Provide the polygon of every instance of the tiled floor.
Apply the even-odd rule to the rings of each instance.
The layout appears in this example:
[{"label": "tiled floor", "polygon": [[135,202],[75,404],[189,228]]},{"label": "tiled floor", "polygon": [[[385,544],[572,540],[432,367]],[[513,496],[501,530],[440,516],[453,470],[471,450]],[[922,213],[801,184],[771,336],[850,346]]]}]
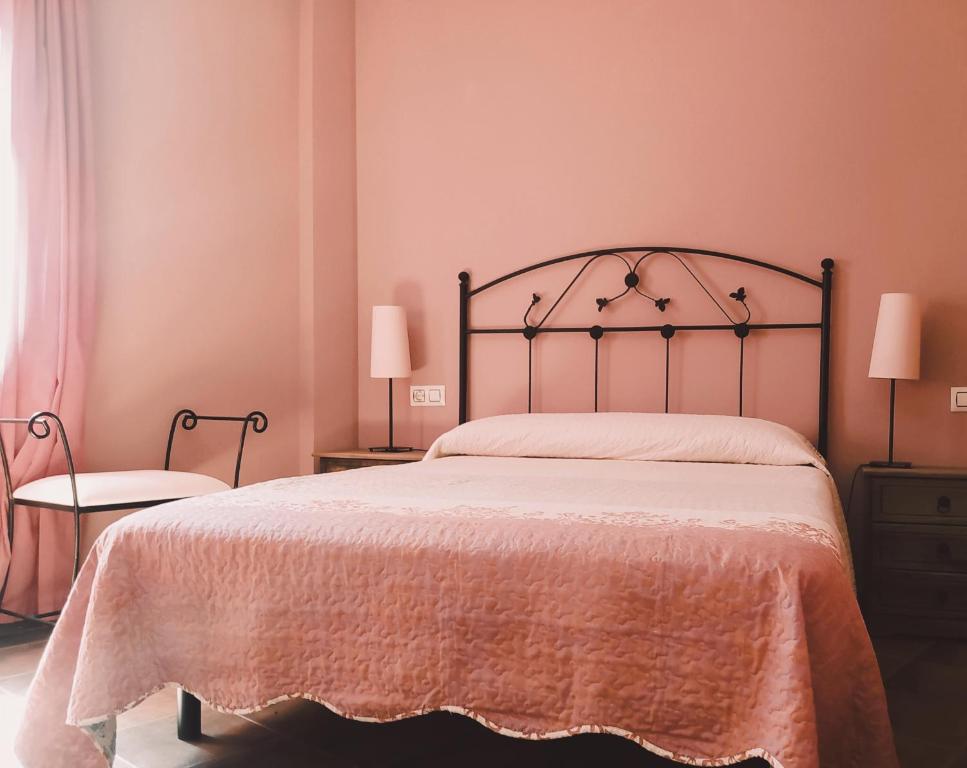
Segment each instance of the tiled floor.
[{"label": "tiled floor", "polygon": [[[390,724],[365,724],[345,720],[310,702],[290,701],[246,717],[226,715],[203,708],[203,739],[194,743],[179,742],[175,736],[175,690],[167,688],[119,718],[119,768],[432,768],[436,766],[517,766],[529,768],[596,765],[613,767],[670,768],[673,764],[654,757],[622,738],[603,736],[583,736],[551,742],[529,742],[498,736],[467,718],[440,713]],[[877,639],[876,646],[888,692],[890,707],[903,768],[967,768],[967,643],[898,637]],[[16,766],[10,746],[23,708],[23,698],[46,642],[34,640],[0,649],[0,766]],[[766,765],[757,761],[744,764],[749,767]]]},{"label": "tiled floor", "polygon": [[967,642],[951,641],[934,641],[912,638],[877,638],[875,644],[886,686],[897,747],[903,768],[967,768]]}]

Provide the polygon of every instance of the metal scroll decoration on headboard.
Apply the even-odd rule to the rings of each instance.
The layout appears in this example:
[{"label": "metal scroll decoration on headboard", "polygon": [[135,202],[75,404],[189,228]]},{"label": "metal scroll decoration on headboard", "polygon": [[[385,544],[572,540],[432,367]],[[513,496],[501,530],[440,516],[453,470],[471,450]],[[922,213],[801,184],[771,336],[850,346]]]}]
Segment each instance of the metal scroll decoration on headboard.
[{"label": "metal scroll decoration on headboard", "polygon": [[[665,380],[664,401],[665,413],[669,410],[670,340],[680,331],[732,331],[738,340],[738,414],[743,416],[744,364],[745,339],[755,330],[817,329],[820,333],[818,439],[817,447],[822,454],[827,455],[828,434],[831,300],[833,259],[825,259],[821,262],[822,276],[818,279],[774,264],[726,253],[700,249],[657,246],[630,247],[589,251],[551,259],[516,270],[471,290],[469,272],[460,272],[459,422],[467,421],[469,389],[469,338],[477,334],[522,334],[528,345],[528,413],[532,410],[533,375],[533,341],[538,335],[548,333],[587,333],[594,342],[594,411],[598,410],[599,376],[599,343],[606,333],[658,332],[665,341]],[[652,304],[657,312],[664,312],[673,299],[645,291],[638,269],[647,259],[659,255],[672,258],[701,289],[725,320],[721,324],[661,324],[642,326],[610,326],[597,324],[587,327],[560,327],[548,325],[548,321],[563,300],[592,264],[604,258],[621,260],[625,268],[622,289],[613,295],[595,298],[598,313],[604,313],[610,305],[625,298],[638,298]],[[775,272],[821,289],[821,319],[816,322],[754,323],[747,302],[748,294],[744,286],[739,286],[721,301],[702,281],[689,264],[687,257],[705,257],[728,260]],[[469,304],[473,297],[500,284],[539,269],[570,261],[582,261],[580,268],[542,316],[535,317],[542,297],[534,292],[524,312],[522,326],[507,328],[474,328],[470,326]]]}]

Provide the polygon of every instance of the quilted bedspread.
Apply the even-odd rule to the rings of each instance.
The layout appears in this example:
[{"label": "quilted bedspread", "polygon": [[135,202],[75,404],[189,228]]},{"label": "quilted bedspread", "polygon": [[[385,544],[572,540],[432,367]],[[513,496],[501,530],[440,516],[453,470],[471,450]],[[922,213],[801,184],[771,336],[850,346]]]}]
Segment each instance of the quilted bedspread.
[{"label": "quilted bedspread", "polygon": [[693,766],[727,765],[756,755],[782,768],[894,768],[897,764],[878,668],[854,595],[838,505],[830,478],[819,466],[449,455],[445,445],[419,464],[279,480],[144,510],[108,527],[89,556],[45,653],[32,689],[16,750],[26,768],[83,768],[106,765],[113,755],[115,716],[168,683],[182,686],[222,711],[248,712],[289,697],[311,698],[350,718],[385,721],[437,710],[460,712],[502,732],[526,738],[552,738],[580,732],[613,732],[653,752]]}]

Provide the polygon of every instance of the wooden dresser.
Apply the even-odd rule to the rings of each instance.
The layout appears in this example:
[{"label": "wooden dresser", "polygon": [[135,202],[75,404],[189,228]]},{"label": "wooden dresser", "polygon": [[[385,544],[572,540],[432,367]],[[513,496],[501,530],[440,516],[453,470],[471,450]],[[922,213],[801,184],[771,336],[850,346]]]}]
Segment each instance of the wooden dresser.
[{"label": "wooden dresser", "polygon": [[316,463],[316,473],[327,473],[373,466],[394,465],[420,461],[426,452],[422,450],[415,450],[397,453],[379,452],[370,452],[367,448],[338,451],[320,452],[313,453]]},{"label": "wooden dresser", "polygon": [[967,469],[933,468],[889,468],[863,467],[862,472],[864,502],[849,521],[861,605],[871,632],[967,637]]}]

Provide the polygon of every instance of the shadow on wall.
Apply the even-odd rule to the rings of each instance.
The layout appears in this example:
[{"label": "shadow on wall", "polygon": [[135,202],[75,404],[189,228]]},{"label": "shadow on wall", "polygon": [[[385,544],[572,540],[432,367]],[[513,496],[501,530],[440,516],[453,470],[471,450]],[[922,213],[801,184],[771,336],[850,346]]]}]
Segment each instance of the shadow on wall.
[{"label": "shadow on wall", "polygon": [[393,303],[406,308],[409,336],[411,365],[414,375],[418,375],[426,360],[427,340],[426,317],[424,295],[425,286],[415,281],[407,280],[396,285],[393,294]]},{"label": "shadow on wall", "polygon": [[957,384],[955,378],[958,372],[957,361],[964,355],[964,346],[963,339],[954,334],[949,333],[949,318],[967,314],[967,302],[956,302],[943,299],[933,301],[923,306],[922,329],[921,380],[951,382],[952,386]]}]

